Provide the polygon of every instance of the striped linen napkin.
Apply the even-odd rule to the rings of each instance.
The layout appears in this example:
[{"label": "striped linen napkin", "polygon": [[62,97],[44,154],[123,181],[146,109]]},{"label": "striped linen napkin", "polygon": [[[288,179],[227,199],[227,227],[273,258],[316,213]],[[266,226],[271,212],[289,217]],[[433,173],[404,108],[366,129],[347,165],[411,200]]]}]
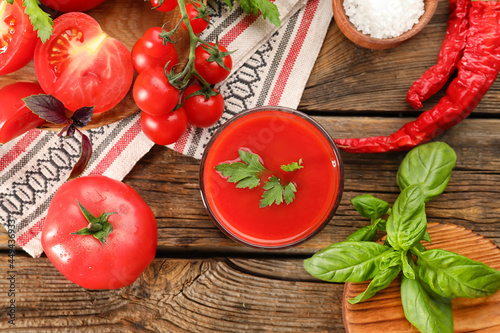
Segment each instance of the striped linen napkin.
[{"label": "striped linen napkin", "polygon": [[[276,2],[281,15],[282,25],[279,29],[260,17],[246,15],[237,5],[232,10],[221,2],[207,2],[214,13],[211,17],[212,24],[202,35],[202,39],[213,42],[218,35],[220,45],[236,51],[233,55],[233,70],[228,79],[218,86],[225,99],[225,111],[219,123],[208,129],[189,127],[184,136],[176,143],[167,147],[199,159],[209,139],[219,126],[239,112],[254,107],[268,105],[279,105],[294,108],[298,106],[304,88],[320,49],[333,14],[331,0],[281,0]],[[34,257],[39,257],[43,252],[40,235],[51,199],[58,188],[64,183],[80,154],[80,142],[76,139],[60,139],[55,132],[34,130],[0,147],[0,222],[8,229],[14,231],[17,244]],[[139,159],[151,149],[153,144],[141,131],[139,113],[113,124],[86,131],[92,143],[93,155],[84,175],[103,175],[122,181]]]}]

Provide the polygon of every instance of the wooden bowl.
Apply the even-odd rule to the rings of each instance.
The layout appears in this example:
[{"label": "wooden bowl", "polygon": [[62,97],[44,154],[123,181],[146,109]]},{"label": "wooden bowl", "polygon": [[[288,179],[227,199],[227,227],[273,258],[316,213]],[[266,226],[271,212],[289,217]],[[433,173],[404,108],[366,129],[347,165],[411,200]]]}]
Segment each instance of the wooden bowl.
[{"label": "wooden bowl", "polygon": [[438,4],[438,0],[424,0],[424,13],[420,18],[418,23],[416,24],[408,31],[399,36],[392,38],[381,39],[372,37],[357,30],[355,26],[351,23],[345,12],[344,5],[343,7],[344,0],[332,0],[334,18],[339,28],[345,36],[357,45],[371,49],[386,49],[395,47],[410,39],[423,29],[426,24],[430,21],[436,10]]}]

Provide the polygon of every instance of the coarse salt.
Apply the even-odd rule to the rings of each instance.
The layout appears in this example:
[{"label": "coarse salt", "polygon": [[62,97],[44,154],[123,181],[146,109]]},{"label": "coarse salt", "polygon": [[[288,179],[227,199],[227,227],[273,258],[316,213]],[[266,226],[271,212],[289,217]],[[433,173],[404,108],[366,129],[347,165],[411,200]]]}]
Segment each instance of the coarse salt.
[{"label": "coarse salt", "polygon": [[424,12],[424,0],[344,0],[344,7],[346,14],[351,22],[357,29],[363,33],[379,39],[396,37],[411,29],[418,21]]}]

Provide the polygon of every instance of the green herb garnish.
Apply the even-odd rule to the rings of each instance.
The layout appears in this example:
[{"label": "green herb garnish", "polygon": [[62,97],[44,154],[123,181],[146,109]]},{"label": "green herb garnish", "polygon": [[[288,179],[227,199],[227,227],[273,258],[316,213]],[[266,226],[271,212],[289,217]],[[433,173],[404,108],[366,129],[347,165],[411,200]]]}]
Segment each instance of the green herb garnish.
[{"label": "green herb garnish", "polygon": [[[430,241],[425,211],[425,203],[443,192],[447,185],[456,161],[456,155],[452,148],[441,142],[433,142],[415,148],[407,154],[398,171],[397,182],[402,191],[391,209],[387,203],[370,195],[364,195],[351,199],[355,209],[365,217],[371,219],[371,224],[360,229],[348,237],[346,241],[334,244],[322,250],[304,261],[304,267],[312,275],[320,279],[331,282],[361,282],[373,279],[366,290],[354,298],[347,301],[353,304],[366,300],[385,288],[402,272],[401,295],[404,312],[407,320],[422,332],[453,333],[453,323],[451,299],[461,297],[475,298],[491,295],[500,290],[500,272],[484,264],[455,253],[439,249],[427,250],[421,241]],[[373,242],[377,230],[387,231],[386,243],[382,245]],[[387,220],[381,219],[384,214],[388,215]],[[418,259],[415,263],[413,256]]]},{"label": "green herb garnish", "polygon": [[227,181],[237,184],[236,188],[253,188],[259,185],[260,181],[258,174],[266,170],[259,160],[258,156],[243,150],[238,151],[240,158],[243,162],[226,163],[220,164],[215,167],[217,171],[221,172],[224,177],[229,177]]},{"label": "green herb garnish", "polygon": [[33,30],[37,31],[37,34],[41,41],[44,43],[49,39],[52,34],[53,28],[53,21],[49,14],[44,11],[40,8],[40,4],[39,0],[24,0],[22,4],[26,7],[25,11],[29,18],[33,26]]},{"label": "green herb garnish", "polygon": [[[268,19],[272,23],[277,26],[281,26],[280,16],[278,8],[275,4],[268,0],[240,0],[240,5],[243,10],[248,14],[259,15],[257,14],[262,13],[263,18]],[[227,5],[232,9],[233,4],[234,0],[224,0]]]},{"label": "green herb garnish", "polygon": [[287,172],[292,172],[297,170],[303,168],[302,163],[302,159],[298,159],[300,160],[298,162],[294,162],[290,164],[286,165],[282,165],[281,168],[283,170]]},{"label": "green herb garnish", "polygon": [[264,184],[263,188],[265,191],[262,196],[260,203],[261,208],[268,206],[270,206],[274,203],[278,205],[285,201],[287,205],[291,203],[295,198],[296,187],[291,181],[285,186],[281,185],[279,178],[275,176],[273,176]]},{"label": "green herb garnish", "polygon": [[[260,183],[260,177],[269,171],[261,163],[258,155],[240,149],[238,152],[242,162],[224,163],[218,165],[214,168],[225,177],[228,177],[228,182],[235,183],[237,188],[246,188],[251,189],[257,187]],[[264,190],[260,204],[261,208],[269,206],[273,204],[280,205],[284,200],[287,205],[294,201],[297,189],[294,183],[290,182],[284,186],[278,177],[273,176],[264,182],[263,188]],[[302,158],[298,161],[287,165],[282,165],[281,169],[287,172],[292,172],[303,168],[302,163]]]}]

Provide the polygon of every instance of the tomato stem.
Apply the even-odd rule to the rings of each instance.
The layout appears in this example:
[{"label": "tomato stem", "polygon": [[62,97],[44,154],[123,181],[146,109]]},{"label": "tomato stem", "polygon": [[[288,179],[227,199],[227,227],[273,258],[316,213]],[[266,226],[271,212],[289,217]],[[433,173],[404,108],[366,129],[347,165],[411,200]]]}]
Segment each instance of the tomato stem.
[{"label": "tomato stem", "polygon": [[204,78],[199,75],[195,69],[194,65],[195,59],[195,50],[198,43],[201,43],[205,45],[210,45],[204,41],[197,36],[196,35],[193,30],[187,13],[184,0],[177,0],[182,17],[181,19],[185,25],[190,38],[190,45],[189,56],[188,61],[182,72],[180,76],[183,78],[182,82],[179,88],[182,90],[186,87],[190,80],[193,75],[195,75],[203,85],[204,87],[208,88],[210,85]]},{"label": "tomato stem", "polygon": [[77,202],[79,206],[81,211],[88,222],[88,226],[77,231],[69,234],[82,235],[91,235],[100,241],[101,245],[107,244],[107,238],[113,230],[113,228],[110,222],[108,222],[108,218],[110,215],[117,214],[116,212],[103,213],[98,217],[96,217],[81,204],[77,198]]}]

